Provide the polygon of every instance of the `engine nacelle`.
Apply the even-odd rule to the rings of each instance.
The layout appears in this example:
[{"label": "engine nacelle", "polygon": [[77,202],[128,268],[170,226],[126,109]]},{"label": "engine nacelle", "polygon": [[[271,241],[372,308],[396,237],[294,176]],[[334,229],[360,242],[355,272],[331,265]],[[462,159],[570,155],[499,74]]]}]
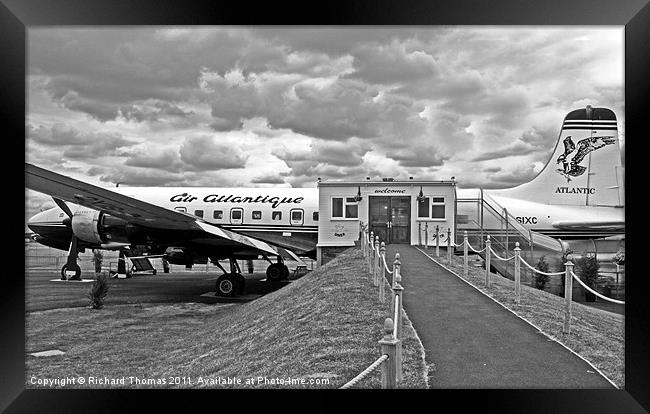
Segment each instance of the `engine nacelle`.
[{"label": "engine nacelle", "polygon": [[86,242],[100,244],[130,243],[136,241],[139,233],[137,227],[129,224],[125,221],[119,218],[94,210],[89,210],[81,209],[74,213],[71,222],[71,227],[75,236]]},{"label": "engine nacelle", "polygon": [[75,236],[84,241],[92,243],[105,243],[106,239],[100,234],[100,224],[103,214],[102,212],[91,210],[82,210],[75,212],[72,218],[71,223],[72,230]]}]

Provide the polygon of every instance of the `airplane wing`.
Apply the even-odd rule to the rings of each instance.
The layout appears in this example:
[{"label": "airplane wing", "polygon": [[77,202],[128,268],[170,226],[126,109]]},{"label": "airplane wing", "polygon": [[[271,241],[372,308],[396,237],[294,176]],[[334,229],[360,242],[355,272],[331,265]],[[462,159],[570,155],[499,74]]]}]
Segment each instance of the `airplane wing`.
[{"label": "airplane wing", "polygon": [[206,237],[200,237],[192,242],[225,247],[238,247],[244,250],[258,251],[262,254],[268,254],[275,255],[280,254],[279,249],[263,241],[216,226],[188,214],[174,211],[108,190],[29,164],[25,162],[25,182],[27,188],[73,203],[89,208],[101,211],[135,224],[154,229],[177,230],[195,230],[203,233]]}]

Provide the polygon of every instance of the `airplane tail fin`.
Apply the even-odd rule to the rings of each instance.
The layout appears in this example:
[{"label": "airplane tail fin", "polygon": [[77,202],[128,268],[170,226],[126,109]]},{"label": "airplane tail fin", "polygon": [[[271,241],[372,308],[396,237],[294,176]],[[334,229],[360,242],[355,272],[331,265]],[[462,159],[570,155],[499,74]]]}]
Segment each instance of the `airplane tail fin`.
[{"label": "airplane tail fin", "polygon": [[552,205],[611,206],[623,206],[624,183],[619,139],[615,114],[609,109],[588,107],[572,111],[566,115],[553,155],[537,176],[531,181],[509,189],[490,191],[496,195],[524,199]]}]

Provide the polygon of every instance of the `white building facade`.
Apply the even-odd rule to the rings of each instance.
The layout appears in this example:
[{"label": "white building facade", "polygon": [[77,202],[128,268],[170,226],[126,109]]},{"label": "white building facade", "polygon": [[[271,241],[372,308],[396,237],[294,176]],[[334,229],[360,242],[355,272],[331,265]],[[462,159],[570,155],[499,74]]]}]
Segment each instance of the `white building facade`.
[{"label": "white building facade", "polygon": [[456,202],[456,181],[397,181],[390,179],[379,181],[352,181],[348,182],[328,181],[318,182],[319,196],[319,212],[317,258],[319,265],[327,262],[339,252],[359,243],[361,225],[368,225],[370,230],[387,244],[435,245],[437,227],[440,246],[447,246],[448,228],[453,241],[455,232]]}]

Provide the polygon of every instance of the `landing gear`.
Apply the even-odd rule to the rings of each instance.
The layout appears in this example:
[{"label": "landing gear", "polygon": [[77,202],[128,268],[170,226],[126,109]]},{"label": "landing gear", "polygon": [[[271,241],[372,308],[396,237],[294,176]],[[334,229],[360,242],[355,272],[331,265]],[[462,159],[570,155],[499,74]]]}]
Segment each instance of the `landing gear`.
[{"label": "landing gear", "polygon": [[[63,265],[62,269],[61,270],[61,280],[81,280],[81,270],[78,264],[74,263],[73,266],[69,267],[68,268],[68,264]],[[75,272],[74,276],[68,277],[67,271],[73,271]]]},{"label": "landing gear", "polygon": [[[73,235],[71,241],[69,252],[66,264],[62,267],[61,272],[61,280],[81,280],[81,269],[77,263],[77,259],[79,251],[78,246],[78,241],[77,237]],[[68,272],[74,272],[74,275],[68,277]]]},{"label": "landing gear", "polygon": [[276,282],[282,280],[287,279],[289,275],[289,271],[287,266],[283,263],[277,262],[279,263],[273,263],[269,265],[266,271],[267,279],[272,282]]},{"label": "landing gear", "polygon": [[231,297],[245,293],[245,279],[241,274],[241,270],[236,260],[230,258],[230,271],[229,273],[224,270],[217,260],[212,262],[221,269],[225,273],[217,279],[216,286],[216,295],[219,296]]},{"label": "landing gear", "polygon": [[216,293],[220,296],[225,296],[229,297],[234,296],[236,290],[237,282],[234,275],[226,273],[217,279],[216,286]]}]

